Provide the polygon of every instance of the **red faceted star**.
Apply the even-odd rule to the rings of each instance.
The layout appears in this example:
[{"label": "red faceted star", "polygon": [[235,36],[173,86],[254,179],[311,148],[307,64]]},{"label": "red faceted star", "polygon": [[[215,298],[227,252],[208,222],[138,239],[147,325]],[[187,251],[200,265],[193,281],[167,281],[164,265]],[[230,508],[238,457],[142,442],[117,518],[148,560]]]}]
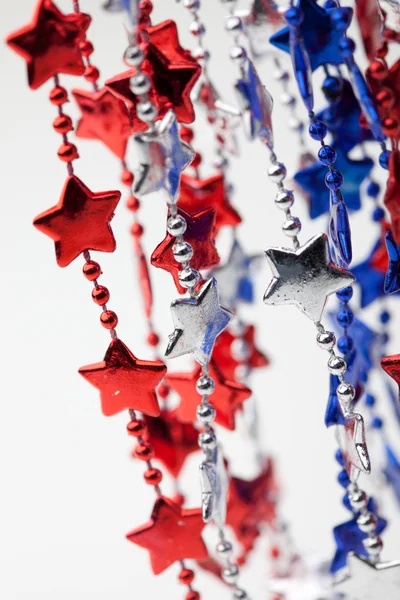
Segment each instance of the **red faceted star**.
[{"label": "red faceted star", "polygon": [[[178,211],[180,215],[184,217],[187,223],[187,228],[184,236],[185,242],[189,242],[193,249],[193,256],[190,266],[198,270],[209,268],[219,263],[220,259],[216,249],[214,241],[215,235],[215,211],[211,207],[191,215],[182,210]],[[167,233],[165,238],[157,247],[154,251],[151,257],[151,263],[156,267],[162,268],[170,273],[173,277],[177,290],[182,294],[186,292],[186,289],[180,285],[178,276],[182,266],[175,260],[172,249],[176,241],[175,237]]]},{"label": "red faceted star", "polygon": [[196,212],[204,209],[208,207],[214,208],[216,212],[216,233],[223,225],[236,226],[241,222],[240,216],[229,202],[225,187],[223,174],[219,173],[215,175],[203,180],[183,174],[181,178],[181,185],[178,206],[182,209],[190,213]]},{"label": "red faceted star", "polygon": [[114,252],[116,244],[110,224],[121,195],[120,191],[112,191],[93,193],[75,176],[69,176],[66,181],[58,204],[37,216],[33,223],[35,227],[53,239],[55,243],[56,257],[57,262],[60,267],[65,267],[84,251],[89,250],[95,250],[105,252]]},{"label": "red faceted star", "polygon": [[[242,404],[251,394],[251,390],[242,384],[227,379],[222,373],[213,360],[209,364],[209,376],[214,380],[215,386],[214,391],[210,400],[216,411],[216,423],[230,430],[235,430],[235,414]],[[193,422],[197,420],[196,411],[201,399],[196,390],[196,382],[201,373],[202,367],[198,366],[190,373],[169,373],[166,378],[166,383],[177,392],[181,399],[181,403],[177,409],[177,418],[184,423]]]},{"label": "red faceted star", "polygon": [[376,0],[356,0],[356,8],[357,20],[359,24],[360,31],[367,56],[371,61],[376,57],[378,48],[380,47],[383,41],[382,12],[378,7]]},{"label": "red faceted star", "polygon": [[240,361],[235,358],[232,352],[232,343],[239,338],[226,329],[218,337],[215,344],[213,352],[213,358],[218,366],[222,369],[223,373],[230,379],[234,379],[236,369],[239,365],[244,363],[253,368],[261,368],[269,365],[269,360],[255,345],[255,328],[252,324],[246,327],[244,334],[239,337],[247,343],[249,350],[249,357],[244,361]]},{"label": "red faceted star", "polygon": [[[378,95],[381,90],[385,89],[392,92],[392,105],[388,109],[386,102],[384,107],[378,105],[378,111],[382,120],[388,116],[400,122],[400,60],[398,60],[389,70],[385,78],[377,80],[367,72],[367,81],[374,95]],[[390,137],[400,142],[400,130],[398,127],[397,132],[390,134]]]},{"label": "red faceted star", "polygon": [[188,455],[199,450],[198,443],[198,431],[194,428],[192,424],[179,422],[176,416],[176,411],[162,411],[160,417],[145,417],[146,429],[146,433],[144,437],[149,439],[154,450],[154,457],[164,465],[175,479],[178,477]]},{"label": "red faceted star", "polygon": [[155,389],[163,378],[167,370],[165,365],[159,361],[149,361],[137,359],[120,339],[113,339],[109,345],[103,361],[79,368],[79,373],[90,383],[100,391],[102,413],[106,416],[112,416],[124,410],[132,409],[137,410],[151,416],[158,416],[160,412],[156,395]]},{"label": "red faceted star", "polygon": [[113,95],[108,89],[104,88],[99,91],[91,92],[92,91],[74,89],[72,93],[82,114],[77,126],[76,133],[78,137],[90,139],[96,139],[102,141],[118,158],[123,159],[126,153],[127,141],[131,134],[131,127],[127,109],[124,103]]},{"label": "red faceted star", "polygon": [[383,369],[389,376],[393,378],[396,383],[400,386],[400,353],[395,355],[387,356],[382,358],[381,365]]},{"label": "red faceted star", "polygon": [[[178,36],[176,24],[170,19],[147,29],[148,41],[143,46],[146,57],[140,69],[152,80],[153,88],[149,94],[149,99],[154,103],[158,110],[158,118],[162,118],[170,108],[174,107],[178,122],[191,123],[195,119],[194,110],[190,98],[190,94],[201,72],[201,68],[191,56],[189,51],[185,50],[180,46]],[[137,96],[131,92],[129,82],[131,77],[137,72],[134,68],[106,81],[106,86],[119,98],[128,104],[131,109],[131,114],[134,132],[142,131],[148,127],[136,115]]]},{"label": "red faceted star", "polygon": [[397,244],[400,245],[400,150],[393,149],[389,161],[389,174],[386,192],[384,199],[384,203],[391,216],[392,229],[393,235]]},{"label": "red faceted star", "polygon": [[69,14],[63,14],[51,0],[39,0],[32,20],[30,24],[21,28],[7,37],[7,44],[27,61],[29,86],[33,89],[37,89],[50,78],[61,73],[73,75],[82,75],[85,68],[79,47],[80,42],[83,41],[91,20],[90,16],[81,12]]},{"label": "red faceted star", "polygon": [[202,559],[208,556],[207,549],[201,537],[201,533],[205,525],[201,515],[201,509],[184,509],[169,499],[162,496],[156,500],[150,521],[144,525],[134,530],[127,535],[127,539],[149,551],[152,570],[155,575],[160,574],[176,561],[187,559]]}]

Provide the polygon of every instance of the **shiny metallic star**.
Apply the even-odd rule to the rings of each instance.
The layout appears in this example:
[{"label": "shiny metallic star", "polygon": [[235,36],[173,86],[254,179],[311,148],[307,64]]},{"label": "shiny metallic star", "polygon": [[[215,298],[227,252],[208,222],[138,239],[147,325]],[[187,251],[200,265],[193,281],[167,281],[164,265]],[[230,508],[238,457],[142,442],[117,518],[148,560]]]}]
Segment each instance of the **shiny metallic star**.
[{"label": "shiny metallic star", "polygon": [[227,104],[218,98],[215,104],[216,125],[220,139],[222,140],[224,150],[233,156],[239,156],[239,148],[235,129],[236,130],[241,124],[242,120],[242,114],[240,110],[233,106]]},{"label": "shiny metallic star", "polygon": [[133,138],[140,157],[140,166],[135,178],[133,193],[139,197],[161,190],[168,193],[167,201],[175,200],[178,193],[181,173],[193,159],[195,153],[189,145],[181,140],[175,115],[173,111],[169,110],[161,121],[157,122],[153,130],[138,134]]},{"label": "shiny metallic star", "polygon": [[212,453],[209,459],[204,461],[200,464],[200,479],[202,494],[202,512],[203,520],[207,523],[213,520],[216,525],[221,528],[225,525],[227,505],[227,495],[229,482],[221,450],[217,447]]},{"label": "shiny metallic star", "polygon": [[297,250],[293,250],[281,248],[268,248],[265,253],[273,274],[273,278],[264,295],[264,302],[271,305],[290,304],[296,305],[302,312],[315,322],[319,321],[323,312],[328,296],[347,286],[351,285],[354,281],[354,276],[343,268],[339,268],[330,261],[327,235],[319,234]]},{"label": "shiny metallic star", "polygon": [[380,562],[373,564],[368,559],[355,554],[350,554],[348,558],[348,564],[350,573],[348,577],[338,584],[337,588],[340,593],[336,598],[345,598],[351,600],[376,600],[381,599],[394,600],[399,597],[400,583],[400,561]]},{"label": "shiny metallic star", "polygon": [[244,78],[237,81],[236,87],[242,107],[243,113],[245,132],[248,138],[252,140],[258,137],[272,149],[273,143],[272,121],[271,117],[272,115],[273,101],[271,96],[259,79],[257,72],[251,60],[247,59],[243,70]]},{"label": "shiny metallic star", "polygon": [[338,426],[338,439],[340,447],[342,451],[345,463],[344,466],[351,481],[356,482],[360,471],[368,474],[372,471],[366,442],[364,421],[362,415],[356,413],[346,418],[344,426]]},{"label": "shiny metallic star", "polygon": [[201,364],[208,363],[217,337],[226,327],[232,318],[232,312],[220,306],[216,280],[212,278],[205,283],[196,297],[175,300],[171,305],[171,309],[175,330],[169,337],[169,341],[165,355],[169,358],[173,358],[192,353],[197,361]]}]

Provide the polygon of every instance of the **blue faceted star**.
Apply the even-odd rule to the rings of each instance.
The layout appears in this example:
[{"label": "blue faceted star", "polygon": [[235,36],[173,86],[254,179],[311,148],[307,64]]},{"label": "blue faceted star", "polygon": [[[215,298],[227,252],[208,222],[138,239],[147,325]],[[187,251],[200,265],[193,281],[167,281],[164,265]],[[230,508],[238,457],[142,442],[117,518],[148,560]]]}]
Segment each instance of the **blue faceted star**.
[{"label": "blue faceted star", "polygon": [[[362,556],[368,556],[362,542],[368,537],[368,533],[364,533],[358,528],[357,521],[358,514],[353,519],[335,527],[333,531],[337,549],[333,560],[331,564],[330,570],[332,574],[336,573],[347,565],[347,555],[352,552]],[[379,516],[377,517],[376,534],[380,535],[387,525],[387,521]],[[376,514],[376,503],[371,497],[368,503],[368,510]]]},{"label": "blue faceted star", "polygon": [[362,321],[355,316],[352,324],[348,329],[348,334],[354,341],[354,345],[358,350],[360,357],[362,371],[367,373],[374,367],[374,359],[379,341],[379,335],[371,329]]},{"label": "blue faceted star", "polygon": [[391,485],[396,498],[400,505],[400,463],[392,448],[387,444],[385,448],[386,452],[387,464],[384,470],[384,473],[388,481]]},{"label": "blue faceted star", "polygon": [[[344,200],[348,209],[354,211],[359,210],[361,206],[360,187],[363,182],[373,168],[373,161],[369,158],[364,158],[360,160],[354,160],[349,158],[340,148],[336,148],[337,156],[335,164],[335,169],[339,170],[344,177],[344,182],[341,188]],[[327,168],[318,162],[297,172],[294,177],[294,180],[305,192],[309,202],[309,210],[310,218],[314,219],[323,214],[329,212],[330,202],[330,191],[325,184],[325,176],[327,172]]]},{"label": "blue faceted star", "polygon": [[327,428],[333,425],[344,425],[345,421],[336,394],[337,388],[340,382],[339,377],[330,374],[330,388],[325,416],[325,424]]},{"label": "blue faceted star", "polygon": [[365,128],[360,125],[361,109],[358,100],[354,94],[352,86],[349,81],[343,79],[343,88],[339,100],[335,103],[319,112],[317,118],[325,123],[333,137],[334,141],[336,147],[340,147],[344,152],[348,152],[358,144],[363,142],[375,140],[369,128]]},{"label": "blue faceted star", "polygon": [[[303,21],[299,27],[299,33],[303,37],[306,50],[308,54],[312,71],[325,64],[339,65],[343,63],[343,59],[338,47],[339,40],[342,38],[343,33],[333,27],[329,14],[330,11],[322,8],[313,0],[299,0],[297,5],[303,13],[304,17]],[[290,54],[290,47],[289,43],[290,31],[289,27],[285,27],[270,37],[270,43],[276,47]]]},{"label": "blue faceted star", "polygon": [[385,294],[391,294],[400,290],[400,250],[395,241],[392,232],[388,231],[386,235],[386,245],[389,261],[384,286],[384,290]]}]

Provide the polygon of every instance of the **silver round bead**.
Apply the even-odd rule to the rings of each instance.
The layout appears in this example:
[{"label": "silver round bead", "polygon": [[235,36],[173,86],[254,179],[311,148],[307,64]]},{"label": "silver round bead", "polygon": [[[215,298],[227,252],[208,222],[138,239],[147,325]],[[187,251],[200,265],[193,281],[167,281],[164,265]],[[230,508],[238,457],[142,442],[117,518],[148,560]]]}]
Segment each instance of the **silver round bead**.
[{"label": "silver round bead", "polygon": [[144,54],[139,46],[131,46],[126,49],[124,56],[124,60],[126,64],[136,67],[140,66],[144,59]]},{"label": "silver round bead", "polygon": [[359,511],[364,508],[366,507],[368,500],[365,492],[362,490],[358,489],[348,494],[349,503],[354,510]]},{"label": "silver round bead", "polygon": [[283,210],[287,210],[293,205],[294,201],[294,195],[292,191],[288,190],[284,189],[286,190],[279,191],[275,198],[275,203],[278,208]]},{"label": "silver round bead", "polygon": [[190,24],[189,29],[191,34],[197,37],[204,35],[205,31],[205,26],[200,22],[198,21],[194,21]]},{"label": "silver round bead", "polygon": [[229,558],[232,554],[233,548],[231,542],[227,541],[228,540],[224,540],[220,542],[216,545],[216,550],[219,555],[224,557],[225,559]]},{"label": "silver round bead", "polygon": [[200,8],[200,4],[199,0],[184,0],[183,3],[184,7],[190,10],[197,10]]},{"label": "silver round bead", "polygon": [[155,105],[149,101],[144,102],[139,102],[136,107],[137,114],[140,120],[147,122],[153,122],[157,116],[158,111]]},{"label": "silver round bead", "polygon": [[365,533],[370,533],[374,532],[377,524],[377,519],[374,514],[370,512],[361,513],[357,519],[357,524],[360,530]]},{"label": "silver round bead", "polygon": [[287,173],[286,168],[284,164],[278,162],[278,163],[271,165],[268,169],[268,175],[270,179],[276,183],[279,183],[283,181],[286,176]]},{"label": "silver round bead", "polygon": [[201,62],[205,62],[209,60],[210,56],[209,52],[205,49],[201,47],[197,47],[192,53],[193,57],[198,61]]},{"label": "silver round bead", "polygon": [[233,46],[230,50],[230,58],[235,62],[239,63],[239,64],[247,58],[247,54],[245,49],[241,46]]},{"label": "silver round bead", "polygon": [[196,286],[200,279],[200,275],[197,270],[190,267],[181,270],[178,275],[179,281],[182,286],[187,289],[192,288]]},{"label": "silver round bead", "polygon": [[328,369],[331,374],[338,376],[343,374],[346,372],[347,366],[346,362],[342,357],[334,355],[330,357],[327,364],[328,364]]},{"label": "silver round bead", "polygon": [[200,446],[203,451],[209,451],[214,450],[217,446],[217,440],[215,434],[211,431],[207,432],[202,432],[199,434],[198,441],[199,446]]},{"label": "silver round bead", "polygon": [[167,230],[170,235],[177,237],[185,233],[187,227],[187,223],[185,219],[180,214],[175,216],[170,216],[167,221]]},{"label": "silver round bead", "polygon": [[285,234],[286,235],[290,237],[294,237],[298,235],[301,230],[301,224],[300,220],[296,217],[291,216],[283,222],[282,229]]},{"label": "silver round bead", "polygon": [[236,34],[240,32],[242,29],[242,23],[241,19],[237,16],[230,16],[227,20],[225,24],[225,28],[228,33]]},{"label": "silver round bead", "polygon": [[247,593],[244,589],[240,588],[236,588],[233,593],[233,598],[236,600],[246,600],[248,597]]},{"label": "silver round bead", "polygon": [[379,556],[383,548],[383,544],[382,539],[378,536],[372,536],[374,537],[369,537],[363,540],[363,545],[366,551],[371,557],[375,557]]},{"label": "silver round bead", "polygon": [[283,70],[278,69],[274,71],[272,75],[274,80],[279,81],[287,81],[289,78],[289,73]]},{"label": "silver round bead", "polygon": [[213,163],[214,167],[218,169],[219,170],[223,171],[228,167],[229,163],[229,162],[226,157],[219,155],[215,158],[215,159]]},{"label": "silver round bead", "polygon": [[243,361],[250,357],[250,347],[246,340],[238,338],[233,341],[230,348],[232,357],[238,361]]},{"label": "silver round bead", "polygon": [[318,345],[321,349],[329,351],[330,350],[334,347],[336,342],[336,338],[333,332],[329,331],[325,331],[317,334],[316,340]]},{"label": "silver round bead", "polygon": [[280,99],[281,103],[286,106],[294,106],[296,103],[296,98],[292,95],[288,93],[283,93],[282,95],[281,93]]},{"label": "silver round bead", "polygon": [[140,95],[147,93],[151,88],[151,83],[149,78],[143,73],[138,73],[130,78],[129,83],[129,87],[133,94]]},{"label": "silver round bead", "polygon": [[191,245],[187,242],[177,242],[174,244],[172,249],[175,260],[179,263],[183,263],[188,261],[192,258],[193,254],[193,249]]},{"label": "silver round bead", "polygon": [[216,412],[213,406],[207,403],[203,403],[198,406],[196,412],[197,418],[201,423],[205,424],[209,424],[214,421],[216,416]]},{"label": "silver round bead", "polygon": [[235,564],[231,564],[226,567],[223,568],[222,573],[222,577],[226,583],[231,584],[231,585],[235,584],[238,578],[239,574],[239,569],[237,565]]},{"label": "silver round bead", "polygon": [[290,117],[288,123],[289,128],[293,130],[294,131],[300,132],[301,131],[304,129],[304,125],[303,122],[298,119],[294,117]]},{"label": "silver round bead", "polygon": [[213,379],[207,375],[203,375],[197,380],[196,385],[196,390],[198,394],[203,395],[211,395],[214,391],[215,387],[215,383]]},{"label": "silver round bead", "polygon": [[336,392],[338,398],[340,402],[345,403],[349,403],[354,399],[355,395],[355,390],[354,386],[346,382],[343,382],[338,385]]}]

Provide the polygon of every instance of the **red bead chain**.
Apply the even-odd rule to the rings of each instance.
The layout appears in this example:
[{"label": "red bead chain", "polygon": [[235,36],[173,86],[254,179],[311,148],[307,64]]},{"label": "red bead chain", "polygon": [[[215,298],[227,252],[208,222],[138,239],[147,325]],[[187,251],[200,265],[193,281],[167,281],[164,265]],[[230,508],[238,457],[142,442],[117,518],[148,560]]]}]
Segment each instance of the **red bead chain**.
[{"label": "red bead chain", "polygon": [[50,92],[49,99],[52,104],[58,107],[58,117],[55,118],[53,122],[53,126],[56,132],[63,136],[63,142],[58,150],[58,156],[62,161],[67,163],[68,174],[71,175],[74,173],[72,162],[78,158],[79,156],[77,148],[75,144],[69,142],[68,135],[73,129],[72,119],[63,112],[63,105],[69,101],[67,90],[65,88],[60,86],[58,74],[54,78],[54,87]]}]

